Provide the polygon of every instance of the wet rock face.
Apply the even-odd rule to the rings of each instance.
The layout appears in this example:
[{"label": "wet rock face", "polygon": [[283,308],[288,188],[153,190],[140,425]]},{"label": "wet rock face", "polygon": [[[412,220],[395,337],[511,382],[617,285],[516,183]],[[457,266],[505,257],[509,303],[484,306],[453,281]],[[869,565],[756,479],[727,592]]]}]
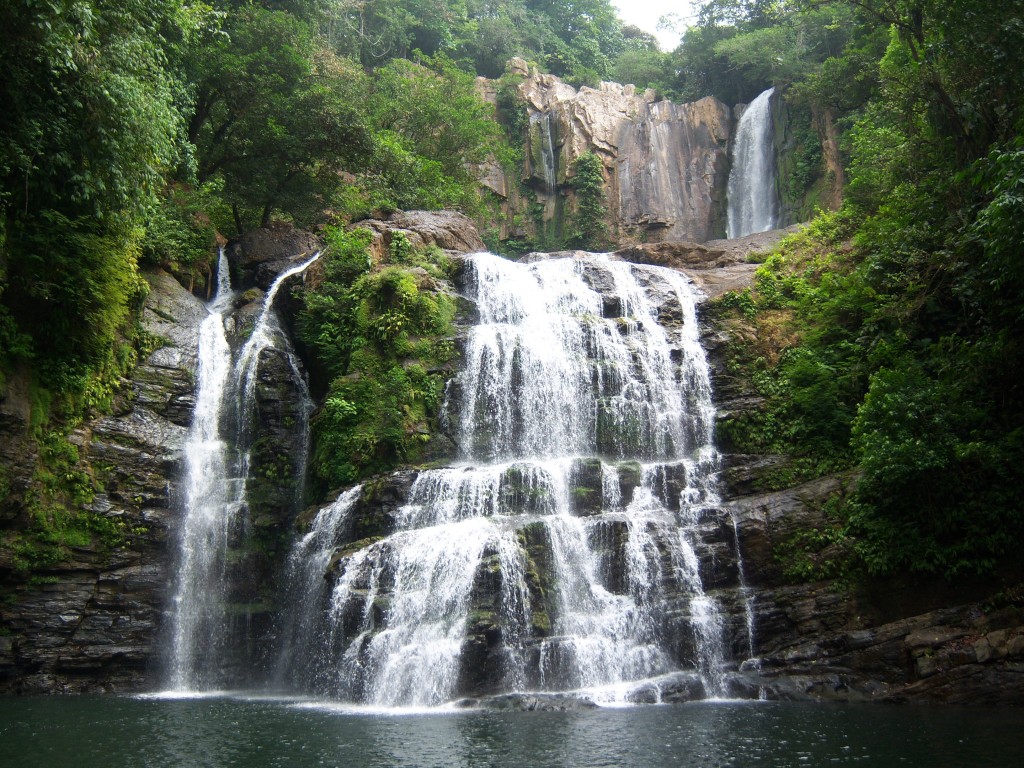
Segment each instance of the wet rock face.
[{"label": "wet rock face", "polygon": [[692,240],[703,242],[725,231],[725,188],[728,179],[726,145],[729,139],[730,112],[727,106],[710,97],[690,104],[677,105],[666,101],[651,103],[645,100],[634,119],[620,127],[616,167],[619,218],[626,230],[645,231],[650,240]]},{"label": "wet rock face", "polygon": [[[88,511],[123,524],[123,544],[108,550],[99,543],[72,548],[66,561],[40,569],[28,583],[13,576],[10,563],[0,563],[0,573],[9,589],[0,617],[6,634],[0,642],[0,691],[51,692],[136,689],[147,685],[157,664],[156,640],[170,575],[173,541],[170,535],[180,455],[191,414],[199,323],[206,314],[203,304],[164,272],[147,275],[151,288],[142,316],[144,328],[167,342],[136,368],[133,393],[113,414],[80,428],[70,436],[92,471],[102,477],[102,491],[96,494]],[[27,432],[27,422],[3,424],[15,438]]]}]

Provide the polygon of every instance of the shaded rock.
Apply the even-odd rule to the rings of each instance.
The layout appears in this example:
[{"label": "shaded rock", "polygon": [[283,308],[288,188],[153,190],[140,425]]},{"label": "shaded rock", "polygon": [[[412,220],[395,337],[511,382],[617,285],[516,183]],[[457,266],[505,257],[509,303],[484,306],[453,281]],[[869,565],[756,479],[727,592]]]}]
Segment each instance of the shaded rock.
[{"label": "shaded rock", "polygon": [[499,711],[541,711],[545,712],[560,711],[577,711],[597,708],[597,704],[588,698],[579,694],[561,693],[514,693],[460,702],[460,706],[475,705],[484,708]]},{"label": "shaded rock", "polygon": [[293,265],[307,259],[322,247],[321,241],[313,234],[296,228],[289,223],[273,222],[269,225],[247,232],[240,237],[229,242],[225,252],[232,266],[233,283],[236,288],[246,288],[257,286],[266,290],[281,272]]},{"label": "shaded rock", "polygon": [[699,675],[694,672],[678,672],[646,682],[626,694],[626,701],[637,704],[680,703],[701,700],[707,697],[707,693]]},{"label": "shaded rock", "polygon": [[378,264],[389,252],[395,232],[401,232],[406,236],[413,249],[420,250],[432,246],[451,254],[471,253],[485,251],[485,246],[472,220],[463,214],[455,211],[398,211],[383,219],[369,219],[353,223],[352,228],[368,228],[374,235],[370,250],[373,258]]}]

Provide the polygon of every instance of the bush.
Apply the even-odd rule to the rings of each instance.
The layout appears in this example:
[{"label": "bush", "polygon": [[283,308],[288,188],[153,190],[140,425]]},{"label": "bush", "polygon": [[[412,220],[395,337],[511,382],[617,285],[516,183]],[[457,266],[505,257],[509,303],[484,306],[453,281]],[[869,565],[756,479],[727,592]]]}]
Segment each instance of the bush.
[{"label": "bush", "polygon": [[[331,377],[325,402],[313,420],[313,467],[322,481],[332,486],[347,484],[402,463],[415,462],[429,440],[447,376],[445,370],[455,351],[452,344],[454,303],[448,296],[422,289],[407,265],[381,265],[371,269],[368,255],[369,231],[358,229],[352,232],[333,230],[329,236],[330,247],[325,256],[325,280],[305,295],[305,308],[300,316],[300,333]],[[412,264],[425,262],[437,271],[444,265],[440,252],[415,253],[407,240],[394,237],[391,257]]]}]

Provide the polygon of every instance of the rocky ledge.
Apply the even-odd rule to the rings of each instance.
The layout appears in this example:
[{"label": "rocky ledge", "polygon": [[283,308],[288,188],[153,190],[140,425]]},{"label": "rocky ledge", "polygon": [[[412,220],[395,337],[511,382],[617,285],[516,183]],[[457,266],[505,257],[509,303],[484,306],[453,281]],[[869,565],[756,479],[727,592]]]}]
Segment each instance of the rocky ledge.
[{"label": "rocky ledge", "polygon": [[[836,474],[785,490],[734,497],[727,504],[735,520],[746,585],[752,594],[753,657],[728,677],[727,688],[736,696],[792,700],[833,700],[926,701],[961,704],[1002,705],[1024,703],[1024,582],[1024,571],[999,574],[997,579],[965,579],[953,584],[934,579],[905,577],[898,580],[859,583],[838,579],[803,582],[787,572],[797,535],[824,530],[830,523],[823,511],[825,500],[845,489],[853,478]],[[727,609],[735,614],[744,608],[735,604]]]},{"label": "rocky ledge", "polygon": [[382,219],[366,219],[353,224],[352,228],[366,228],[374,234],[370,249],[375,262],[379,264],[390,250],[398,232],[404,235],[413,251],[421,251],[433,247],[452,255],[485,251],[486,247],[471,219],[463,214],[455,211],[398,211]]}]

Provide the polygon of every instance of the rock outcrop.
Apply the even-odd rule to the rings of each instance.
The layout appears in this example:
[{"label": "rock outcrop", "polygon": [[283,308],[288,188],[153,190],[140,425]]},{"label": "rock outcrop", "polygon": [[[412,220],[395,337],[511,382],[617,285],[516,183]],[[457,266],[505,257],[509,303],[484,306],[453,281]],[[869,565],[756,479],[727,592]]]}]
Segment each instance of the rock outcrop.
[{"label": "rock outcrop", "polygon": [[370,247],[372,257],[379,263],[389,252],[396,233],[402,233],[413,250],[421,251],[432,246],[450,254],[458,254],[485,251],[486,247],[471,219],[458,211],[398,211],[383,219],[368,219],[357,222],[351,226],[369,229],[374,234]]},{"label": "rock outcrop", "polygon": [[[572,193],[573,162],[585,152],[596,152],[603,164],[611,229],[620,241],[688,240],[702,242],[725,232],[725,191],[728,174],[728,149],[732,120],[730,108],[711,97],[683,105],[657,100],[654,91],[638,92],[634,86],[603,82],[599,88],[581,87],[578,91],[554,76],[530,72],[524,61],[513,60],[511,70],[527,74],[518,91],[527,111],[526,161],[521,179],[542,212],[537,236],[559,237]],[[509,179],[500,168],[490,167],[484,175],[484,183],[506,202],[507,219],[523,218],[531,204],[518,189],[519,179]],[[526,222],[511,228],[506,222],[500,234],[502,238],[527,236]],[[479,88],[484,97],[496,102],[497,92],[493,82],[482,81]]]},{"label": "rock outcrop", "polygon": [[287,223],[275,222],[269,226],[249,231],[229,243],[225,251],[232,266],[233,285],[247,287],[255,286],[266,290],[280,273],[295,263],[303,261],[322,248],[322,242],[313,233],[298,229]]},{"label": "rock outcrop", "polygon": [[799,230],[802,225],[793,225],[786,228],[749,235],[741,238],[710,240],[702,244],[684,241],[673,241],[645,243],[625,247],[615,252],[616,256],[630,262],[668,267],[685,272],[702,291],[707,298],[715,298],[728,291],[741,290],[751,285],[758,263],[750,260],[752,255],[770,250],[781,238]]}]

